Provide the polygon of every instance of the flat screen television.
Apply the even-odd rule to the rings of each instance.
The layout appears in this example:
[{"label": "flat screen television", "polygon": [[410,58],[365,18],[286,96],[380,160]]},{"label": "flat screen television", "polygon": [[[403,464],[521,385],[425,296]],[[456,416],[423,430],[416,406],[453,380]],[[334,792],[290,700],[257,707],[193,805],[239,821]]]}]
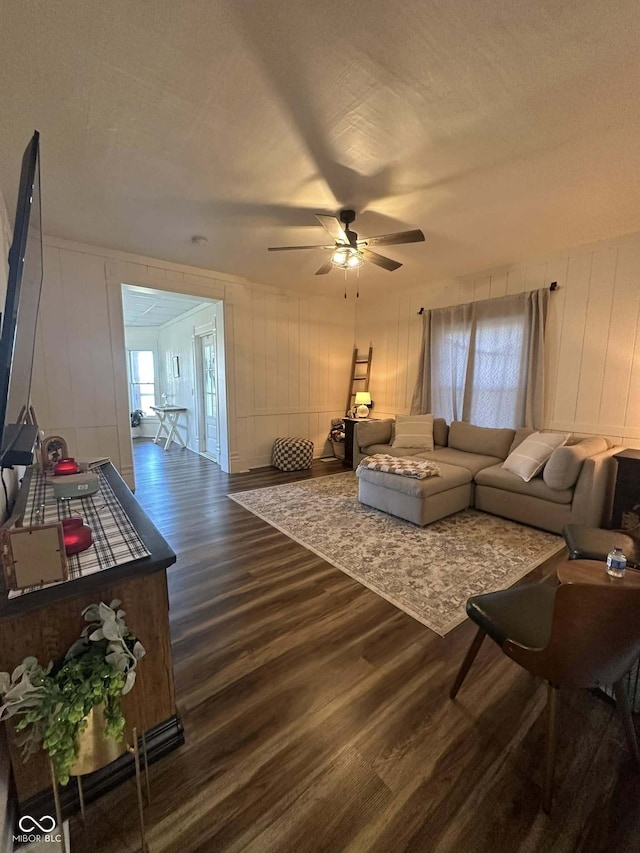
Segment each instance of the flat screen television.
[{"label": "flat screen television", "polygon": [[43,265],[39,156],[39,134],[36,130],[24,153],[20,178],[12,245],[9,252],[9,263],[6,298],[0,334],[0,428],[2,432],[0,443],[0,468],[32,464],[37,428],[31,416],[31,383],[37,321],[42,283]]}]

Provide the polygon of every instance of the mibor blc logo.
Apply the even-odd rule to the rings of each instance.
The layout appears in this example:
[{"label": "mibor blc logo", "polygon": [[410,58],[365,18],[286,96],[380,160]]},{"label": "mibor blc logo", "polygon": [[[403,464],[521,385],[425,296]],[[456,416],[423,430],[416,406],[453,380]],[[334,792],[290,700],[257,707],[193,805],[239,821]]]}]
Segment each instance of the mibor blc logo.
[{"label": "mibor blc logo", "polygon": [[26,843],[40,841],[60,843],[61,839],[61,834],[51,834],[56,827],[56,820],[50,815],[44,815],[37,819],[30,815],[23,815],[19,820],[17,824],[22,834],[13,836],[13,842]]}]

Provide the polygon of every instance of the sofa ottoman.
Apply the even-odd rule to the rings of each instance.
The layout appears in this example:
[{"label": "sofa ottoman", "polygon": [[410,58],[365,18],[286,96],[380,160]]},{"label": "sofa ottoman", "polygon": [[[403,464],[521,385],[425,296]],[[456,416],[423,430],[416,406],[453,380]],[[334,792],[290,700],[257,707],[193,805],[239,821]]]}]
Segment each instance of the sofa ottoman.
[{"label": "sofa ottoman", "polygon": [[302,438],[294,438],[286,437],[275,439],[272,452],[272,465],[282,471],[292,471],[309,469],[312,465],[314,445],[311,440]]},{"label": "sofa ottoman", "polygon": [[358,479],[358,491],[359,501],[364,504],[422,526],[426,525],[470,506],[472,502],[472,475],[469,469],[438,462],[441,475],[420,480],[400,475],[359,467],[356,472]]}]

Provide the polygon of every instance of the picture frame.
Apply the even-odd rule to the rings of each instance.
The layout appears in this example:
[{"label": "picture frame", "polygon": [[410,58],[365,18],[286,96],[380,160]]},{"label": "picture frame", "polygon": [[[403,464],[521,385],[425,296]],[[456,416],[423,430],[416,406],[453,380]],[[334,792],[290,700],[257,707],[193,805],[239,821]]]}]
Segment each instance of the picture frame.
[{"label": "picture frame", "polygon": [[63,526],[61,521],[33,526],[15,527],[5,527],[0,532],[1,558],[6,590],[22,590],[34,587],[68,580],[68,566],[65,552]]},{"label": "picture frame", "polygon": [[172,374],[174,379],[180,378],[180,370],[179,357],[180,356],[176,355],[172,357]]},{"label": "picture frame", "polygon": [[69,458],[68,445],[63,437],[55,435],[44,437],[40,446],[39,463],[39,467],[42,474],[52,469],[55,464],[62,459]]}]

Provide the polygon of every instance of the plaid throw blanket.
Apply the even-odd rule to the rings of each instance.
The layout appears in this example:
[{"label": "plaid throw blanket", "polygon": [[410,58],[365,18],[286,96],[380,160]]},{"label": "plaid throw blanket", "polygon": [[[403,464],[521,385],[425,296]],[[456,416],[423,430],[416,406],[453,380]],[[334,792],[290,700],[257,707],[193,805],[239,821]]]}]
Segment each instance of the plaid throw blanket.
[{"label": "plaid throw blanket", "polygon": [[362,468],[396,474],[416,479],[424,479],[436,476],[441,476],[441,472],[438,466],[433,462],[413,459],[409,457],[400,458],[385,454],[376,454],[365,457],[360,463],[358,468]]}]

